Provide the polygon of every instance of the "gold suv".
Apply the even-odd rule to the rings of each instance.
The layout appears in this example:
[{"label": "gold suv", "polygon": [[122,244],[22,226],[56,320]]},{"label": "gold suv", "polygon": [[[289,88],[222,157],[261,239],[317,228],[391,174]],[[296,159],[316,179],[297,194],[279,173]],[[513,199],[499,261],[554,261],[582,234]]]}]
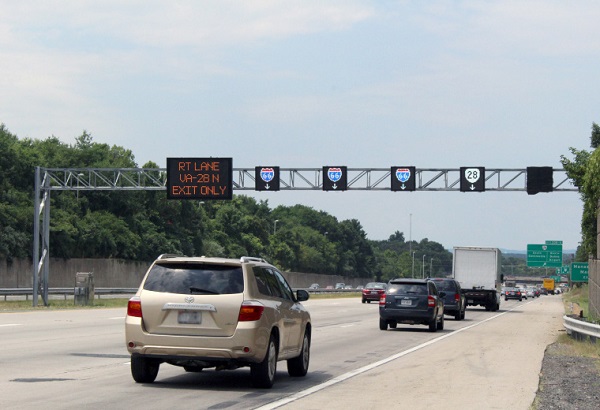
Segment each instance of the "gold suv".
[{"label": "gold suv", "polygon": [[156,379],[160,364],[165,363],[182,367],[187,371],[197,372],[209,367],[221,370],[250,366],[252,384],[256,387],[269,388],[273,385],[278,360],[287,360],[288,375],[295,377],[305,376],[309,366],[311,334],[310,313],[299,303],[309,298],[308,292],[301,289],[294,292],[277,268],[260,258],[246,257],[234,259],[161,255],[149,268],[135,296],[129,299],[125,327],[127,349],[131,354],[131,374],[137,383],[151,383]]}]

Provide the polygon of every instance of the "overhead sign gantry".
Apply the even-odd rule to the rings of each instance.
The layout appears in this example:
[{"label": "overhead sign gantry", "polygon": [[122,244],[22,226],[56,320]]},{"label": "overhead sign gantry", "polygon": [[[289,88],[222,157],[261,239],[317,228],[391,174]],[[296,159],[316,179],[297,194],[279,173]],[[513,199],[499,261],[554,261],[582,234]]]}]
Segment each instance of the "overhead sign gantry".
[{"label": "overhead sign gantry", "polygon": [[251,168],[233,168],[233,158],[173,158],[167,159],[167,168],[48,168],[36,167],[35,174],[33,269],[33,305],[37,305],[38,294],[41,290],[43,302],[48,305],[50,193],[54,191],[151,191],[166,190],[168,198],[175,199],[226,200],[232,198],[233,190],[246,191],[315,190],[344,192],[354,190],[400,192],[431,191],[479,192],[487,191],[536,193],[541,192],[578,192],[577,188],[572,185],[564,169],[557,169],[550,167],[529,167],[525,169],[471,167],[449,168],[418,168],[414,166],[394,166],[383,168],[350,168],[346,166],[325,166],[318,168],[282,168],[278,165],[258,166]]}]

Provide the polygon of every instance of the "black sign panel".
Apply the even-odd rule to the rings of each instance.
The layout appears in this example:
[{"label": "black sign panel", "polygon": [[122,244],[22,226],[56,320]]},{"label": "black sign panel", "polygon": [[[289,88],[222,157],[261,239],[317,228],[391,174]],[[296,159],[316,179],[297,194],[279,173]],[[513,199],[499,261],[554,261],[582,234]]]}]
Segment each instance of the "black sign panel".
[{"label": "black sign panel", "polygon": [[323,166],[323,191],[343,191],[347,190],[347,166],[339,166],[335,167],[331,166]]},{"label": "black sign panel", "polygon": [[167,199],[191,199],[214,200],[232,200],[232,177],[233,173],[232,162],[232,158],[167,158]]},{"label": "black sign panel", "polygon": [[532,195],[542,192],[553,192],[553,167],[527,167],[527,194]]},{"label": "black sign panel", "polygon": [[485,167],[460,167],[460,192],[481,192],[485,191]]},{"label": "black sign panel", "polygon": [[391,168],[391,191],[415,191],[416,187],[416,171],[415,173],[416,168],[413,166],[399,166]]},{"label": "black sign panel", "polygon": [[255,191],[279,191],[280,187],[280,170],[278,166],[268,166],[264,167],[255,167]]}]

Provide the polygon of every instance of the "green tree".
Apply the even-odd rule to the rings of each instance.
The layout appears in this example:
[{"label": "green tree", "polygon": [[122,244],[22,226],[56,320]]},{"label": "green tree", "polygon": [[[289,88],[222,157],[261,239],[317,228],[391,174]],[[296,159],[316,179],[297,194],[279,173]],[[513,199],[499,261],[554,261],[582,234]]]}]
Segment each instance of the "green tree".
[{"label": "green tree", "polygon": [[596,236],[597,230],[597,223],[598,201],[600,197],[600,170],[598,149],[600,142],[600,126],[593,122],[590,140],[590,146],[595,150],[591,152],[583,150],[578,150],[572,147],[569,150],[574,157],[572,160],[564,156],[561,156],[561,162],[567,174],[574,184],[579,190],[583,204],[583,208],[581,226],[582,239],[581,244],[577,249],[576,260],[581,261],[587,260],[589,255],[595,255],[597,240]]}]

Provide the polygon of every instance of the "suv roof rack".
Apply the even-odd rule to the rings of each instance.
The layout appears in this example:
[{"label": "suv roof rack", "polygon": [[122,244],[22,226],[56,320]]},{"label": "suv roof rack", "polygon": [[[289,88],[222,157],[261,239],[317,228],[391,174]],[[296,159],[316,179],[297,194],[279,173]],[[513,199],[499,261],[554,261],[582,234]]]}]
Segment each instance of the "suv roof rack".
[{"label": "suv roof rack", "polygon": [[157,259],[165,259],[177,257],[183,257],[186,255],[176,254],[170,254],[167,253],[159,255]]},{"label": "suv roof rack", "polygon": [[242,263],[251,262],[257,262],[268,263],[265,259],[257,257],[243,256],[240,258],[240,262]]}]

